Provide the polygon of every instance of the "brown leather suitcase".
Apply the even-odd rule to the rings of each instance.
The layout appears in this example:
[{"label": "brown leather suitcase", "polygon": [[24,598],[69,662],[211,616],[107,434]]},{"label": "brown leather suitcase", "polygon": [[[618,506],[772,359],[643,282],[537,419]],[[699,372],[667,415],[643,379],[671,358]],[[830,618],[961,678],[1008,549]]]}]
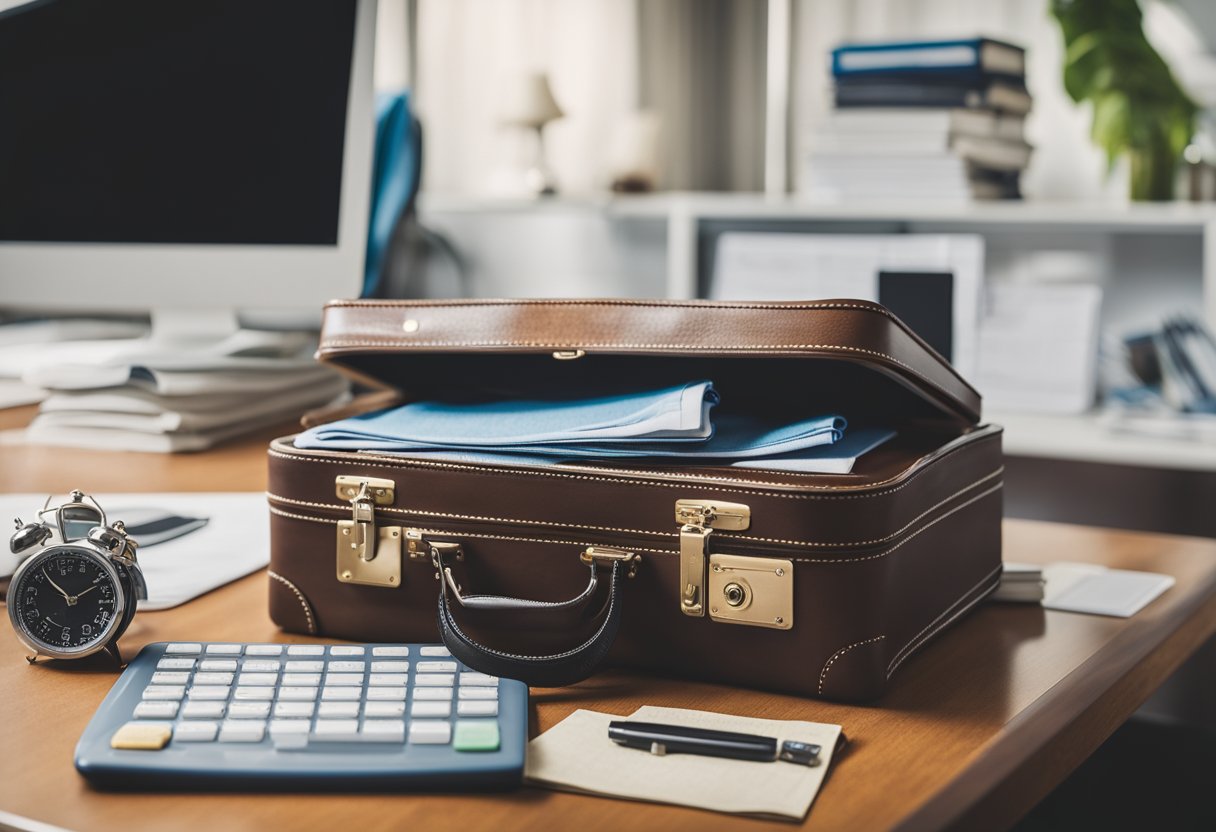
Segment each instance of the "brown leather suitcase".
[{"label": "brown leather suitcase", "polygon": [[834,411],[859,425],[895,427],[896,438],[859,459],[850,475],[805,474],[647,461],[508,466],[416,460],[386,454],[300,450],[286,436],[270,446],[271,616],[285,630],[359,641],[443,641],[469,666],[545,686],[576,682],[604,663],[659,673],[845,700],[873,700],[908,657],[979,603],[998,584],[1001,568],[1002,460],[1000,427],[980,425],[980,397],[929,347],[881,305],[852,300],[779,303],[526,300],[519,301],[335,302],[326,307],[319,357],[365,383],[378,385],[396,400],[574,395],[663,386],[702,378],[712,380],[726,407],[793,418]]}]

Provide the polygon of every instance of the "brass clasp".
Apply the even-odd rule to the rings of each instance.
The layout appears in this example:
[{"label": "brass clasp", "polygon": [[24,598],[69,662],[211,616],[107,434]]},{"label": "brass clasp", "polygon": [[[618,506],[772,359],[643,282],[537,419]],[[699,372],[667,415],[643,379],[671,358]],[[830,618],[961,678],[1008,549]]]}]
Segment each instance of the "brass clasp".
[{"label": "brass clasp", "polygon": [[709,554],[709,539],[714,529],[743,530],[750,526],[750,508],[746,505],[712,500],[686,499],[677,501],[675,507],[675,518],[680,527],[680,608],[685,615],[702,618],[705,614],[706,567]]},{"label": "brass clasp", "polygon": [[615,562],[621,562],[626,568],[626,577],[631,578],[636,576],[641,557],[636,553],[620,549],[593,546],[585,549],[580,555],[580,559],[583,563],[591,565],[610,565]]},{"label": "brass clasp", "polygon": [[338,476],[335,481],[335,495],[351,503],[352,519],[339,521],[337,531],[337,577],[340,582],[393,587],[401,584],[401,528],[396,526],[377,529],[375,521],[375,505],[390,505],[395,500],[395,483],[391,480],[346,476]]}]

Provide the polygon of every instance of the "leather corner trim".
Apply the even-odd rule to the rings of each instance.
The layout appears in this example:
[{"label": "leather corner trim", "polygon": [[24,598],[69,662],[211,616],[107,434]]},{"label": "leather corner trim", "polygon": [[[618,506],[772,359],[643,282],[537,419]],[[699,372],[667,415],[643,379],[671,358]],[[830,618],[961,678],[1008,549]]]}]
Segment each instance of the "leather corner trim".
[{"label": "leather corner trim", "polygon": [[306,618],[308,633],[314,636],[317,632],[316,621],[311,607],[306,597],[294,583],[282,576],[272,570],[268,570],[269,577],[279,582],[285,586],[295,595],[303,610]]},{"label": "leather corner trim", "polygon": [[886,634],[853,643],[841,648],[831,655],[825,664],[819,675],[817,694],[822,696],[826,682],[828,674],[833,665],[844,655],[855,648],[880,641],[886,639]]}]

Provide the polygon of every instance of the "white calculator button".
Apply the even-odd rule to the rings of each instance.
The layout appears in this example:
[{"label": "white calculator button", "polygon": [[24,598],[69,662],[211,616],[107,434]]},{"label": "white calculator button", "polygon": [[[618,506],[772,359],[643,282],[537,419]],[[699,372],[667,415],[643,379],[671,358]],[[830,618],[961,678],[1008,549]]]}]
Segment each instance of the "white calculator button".
[{"label": "white calculator button", "polygon": [[283,668],[285,672],[321,672],[324,668],[324,662],[317,660],[297,660],[293,661],[289,660],[285,664]]},{"label": "white calculator button", "polygon": [[472,686],[497,686],[499,683],[499,677],[491,676],[482,673],[470,672],[465,672],[460,674],[460,684]]},{"label": "white calculator button", "polygon": [[189,690],[189,695],[192,700],[227,700],[230,692],[230,686],[212,685],[194,685]]},{"label": "white calculator button", "polygon": [[496,716],[498,712],[498,702],[493,700],[465,700],[459,702],[457,708],[458,716],[465,717],[483,717]]},{"label": "white calculator button", "polygon": [[135,708],[133,713],[136,718],[165,719],[171,719],[176,716],[180,703],[176,701],[142,701]]},{"label": "white calculator button", "polygon": [[181,717],[188,719],[218,719],[223,717],[226,709],[226,703],[213,701],[189,701],[181,708]]},{"label": "white calculator button", "polygon": [[411,707],[410,714],[412,718],[446,718],[450,716],[451,712],[451,705],[450,701],[418,701],[416,700]]},{"label": "white calculator button", "polygon": [[410,653],[408,646],[390,645],[386,646],[377,646],[372,648],[372,655],[376,657],[408,657]]},{"label": "white calculator button", "polygon": [[210,721],[200,721],[198,722],[184,722],[176,724],[174,732],[174,740],[181,742],[209,742],[215,739],[218,729],[217,723]]},{"label": "white calculator button", "polygon": [[322,701],[317,712],[318,716],[324,718],[354,718],[358,716],[360,704],[355,701]]},{"label": "white calculator button", "polygon": [[335,741],[357,741],[359,722],[355,719],[317,719],[313,731],[313,737],[318,740]]},{"label": "white calculator button", "polygon": [[151,684],[180,685],[184,685],[189,681],[190,673],[177,671],[160,671],[152,673]]},{"label": "white calculator button", "polygon": [[328,686],[361,686],[363,683],[363,674],[330,673],[326,675],[325,684]]},{"label": "white calculator button", "polygon": [[237,667],[237,660],[233,659],[209,659],[200,660],[198,668],[200,671],[217,672],[229,672],[236,671]]},{"label": "white calculator button", "polygon": [[194,683],[197,685],[222,685],[227,686],[232,684],[234,674],[230,672],[197,672],[194,677]]},{"label": "white calculator button", "polygon": [[[389,687],[372,687],[367,689],[367,699],[369,702],[374,701],[404,701],[406,697],[406,688],[403,686]],[[349,688],[335,688],[333,689],[327,689],[335,692],[356,690]]]},{"label": "white calculator button", "polygon": [[283,646],[278,644],[257,644],[253,645],[248,645],[245,652],[247,656],[278,656],[282,654]]},{"label": "white calculator button", "polygon": [[365,720],[360,732],[360,740],[374,742],[388,742],[399,743],[404,742],[404,721],[400,720],[380,719]]},{"label": "white calculator button", "polygon": [[166,657],[160,659],[156,666],[158,670],[192,670],[196,660],[192,658],[172,658]]},{"label": "white calculator button", "polygon": [[314,712],[315,707],[315,703],[311,701],[280,701],[275,706],[273,715],[277,718],[311,718]]},{"label": "white calculator button", "polygon": [[264,701],[241,701],[231,703],[228,707],[228,718],[233,719],[265,719],[270,713],[270,702]]},{"label": "white calculator button", "polygon": [[498,697],[498,688],[494,687],[461,687],[458,692],[458,698],[461,700],[496,700]]},{"label": "white calculator button", "polygon": [[329,701],[358,701],[361,697],[362,693],[362,689],[358,687],[327,687],[322,689],[321,696],[322,700]]},{"label": "white calculator button", "polygon": [[413,744],[446,744],[450,743],[451,731],[450,722],[435,720],[428,721],[421,721],[411,722],[409,730],[409,741]]},{"label": "white calculator button", "polygon": [[416,688],[413,693],[413,700],[426,700],[430,701],[445,700],[450,701],[453,694],[453,688],[449,687],[424,687],[422,688]]},{"label": "white calculator button", "polygon": [[[369,701],[364,707],[364,716],[369,718],[374,717],[399,717],[404,715],[405,710],[405,706],[404,702],[398,701]],[[344,703],[332,703],[335,704],[346,704]]]},{"label": "white calculator button", "polygon": [[326,666],[327,671],[335,673],[350,672],[363,673],[366,669],[364,661],[344,661],[330,660]]},{"label": "white calculator button", "polygon": [[247,672],[279,672],[282,663],[276,659],[247,659],[242,666],[242,671]]},{"label": "white calculator button", "polygon": [[[286,686],[319,686],[321,678],[321,673],[299,673],[289,672],[282,675],[282,684]],[[271,680],[259,684],[275,684],[276,675],[272,674],[257,674],[262,675],[269,676]]]},{"label": "white calculator button", "polygon": [[403,673],[372,673],[369,677],[368,686],[388,686],[403,685],[407,683],[407,674]]},{"label": "white calculator button", "polygon": [[142,697],[143,700],[179,700],[185,695],[185,688],[181,685],[150,685],[143,690]]},{"label": "white calculator button", "polygon": [[222,723],[218,740],[220,742],[254,743],[261,742],[265,734],[265,722],[258,720],[228,720]]},{"label": "white calculator button", "polygon": [[453,661],[419,661],[416,665],[416,672],[423,673],[448,673],[457,671],[457,663]]},{"label": "white calculator button", "polygon": [[[278,695],[279,701],[314,701],[317,696],[318,688],[310,686],[290,686],[280,688]],[[261,688],[264,690],[272,690],[274,689]]]},{"label": "white calculator button", "polygon": [[437,674],[415,673],[415,685],[420,687],[451,686],[454,684],[454,674]]},{"label": "white calculator button", "polygon": [[331,647],[329,652],[331,656],[363,656],[365,652],[364,646],[336,645]]},{"label": "white calculator button", "polygon": [[272,699],[274,695],[274,687],[239,686],[234,690],[233,699],[240,701],[266,701]]},{"label": "white calculator button", "polygon": [[[237,680],[237,684],[243,686],[272,686],[276,684],[278,680],[278,674],[273,672],[267,673],[241,672]],[[316,678],[317,674],[284,674],[284,684],[309,684],[306,682],[289,682],[287,677],[296,676],[312,676]],[[316,684],[315,679],[311,684]]]},{"label": "white calculator button", "polygon": [[409,669],[409,661],[372,661],[370,670],[374,673],[407,673]]},{"label": "white calculator button", "polygon": [[433,645],[429,646],[422,646],[419,651],[421,656],[434,657],[448,657],[451,655],[449,650],[445,647],[440,645]]},{"label": "white calculator button", "polygon": [[310,729],[311,725],[310,721],[306,719],[272,719],[269,724],[269,731],[272,737],[279,735],[297,735],[302,734],[307,735]]},{"label": "white calculator button", "polygon": [[165,654],[191,654],[196,655],[202,652],[202,645],[198,643],[169,643],[165,649]]},{"label": "white calculator button", "polygon": [[221,655],[240,655],[244,646],[240,644],[208,644],[206,651],[209,656]]},{"label": "white calculator button", "polygon": [[287,648],[288,655],[293,656],[321,656],[325,654],[325,649],[324,645],[292,645]]}]

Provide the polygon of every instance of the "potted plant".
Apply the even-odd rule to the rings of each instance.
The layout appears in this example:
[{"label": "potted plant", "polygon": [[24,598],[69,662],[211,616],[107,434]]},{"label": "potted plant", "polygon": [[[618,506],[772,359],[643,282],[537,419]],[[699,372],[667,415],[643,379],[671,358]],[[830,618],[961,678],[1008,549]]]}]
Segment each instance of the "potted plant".
[{"label": "potted plant", "polygon": [[1144,35],[1141,10],[1136,0],[1051,0],[1051,11],[1061,27],[1066,47],[1063,78],[1066,92],[1075,102],[1090,101],[1093,106],[1092,138],[1106,153],[1109,168],[1125,153],[1130,161],[1130,193],[1132,200],[1168,200],[1173,198],[1176,169],[1182,153],[1192,136],[1197,107],[1173,77],[1168,67]]}]

